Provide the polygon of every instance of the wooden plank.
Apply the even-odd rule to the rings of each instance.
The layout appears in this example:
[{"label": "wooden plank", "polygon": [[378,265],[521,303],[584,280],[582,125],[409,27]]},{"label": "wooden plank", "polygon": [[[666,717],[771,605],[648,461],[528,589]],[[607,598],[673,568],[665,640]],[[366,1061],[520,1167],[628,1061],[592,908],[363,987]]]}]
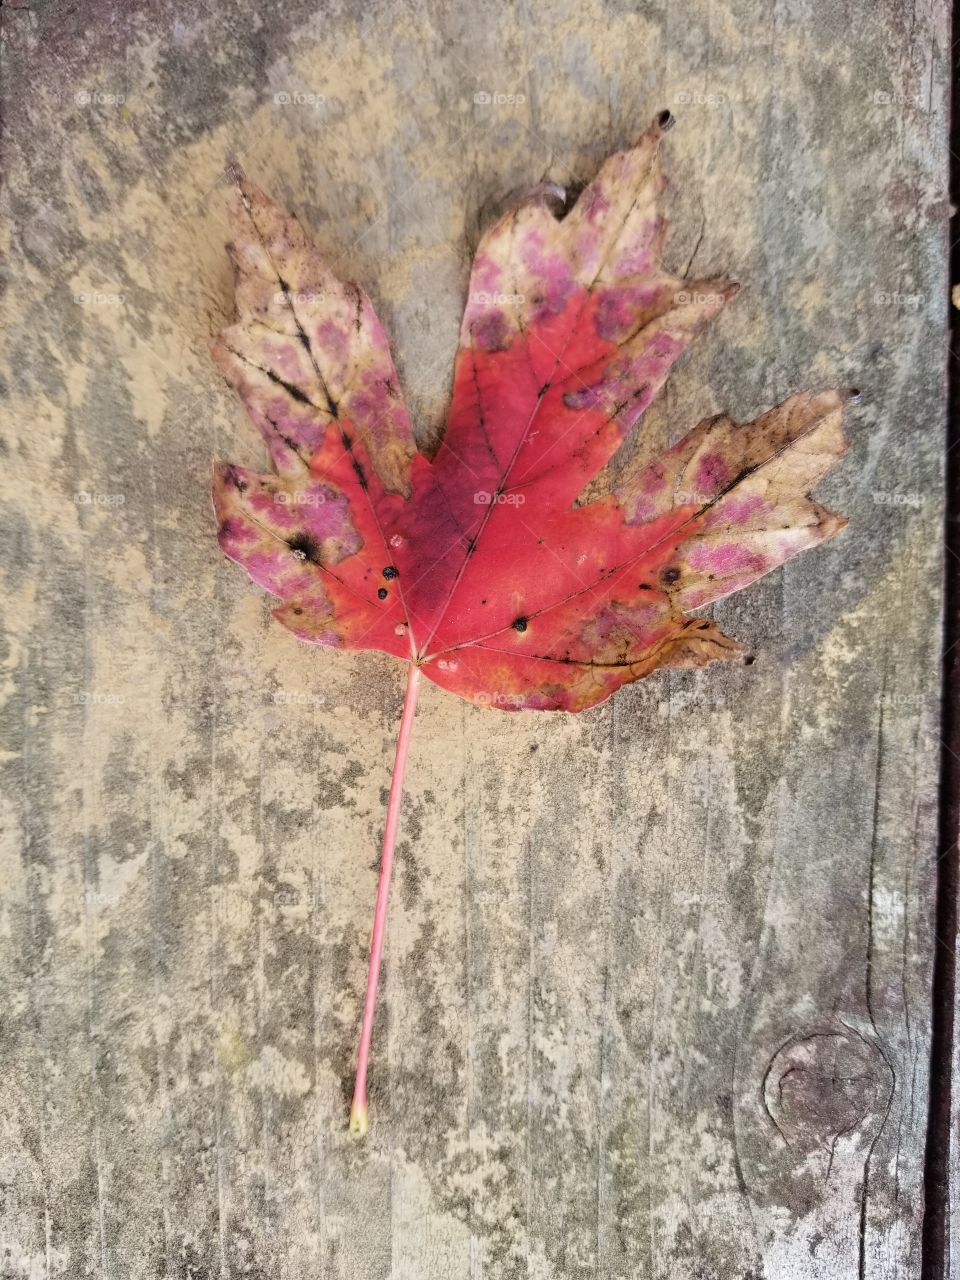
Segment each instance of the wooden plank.
[{"label": "wooden plank", "polygon": [[[512,11],[489,5],[286,6],[274,13],[212,1],[197,12],[5,10],[6,414],[4,627],[8,638],[1,967],[9,991],[0,1038],[4,1265],[15,1275],[323,1277],[338,1280],[655,1279],[833,1280],[919,1276],[930,1023],[941,559],[947,6],[812,0],[807,5],[547,3]],[[654,450],[710,411],[752,415],[800,386],[860,385],[852,453],[823,495],[852,518],[845,535],[716,609],[725,630],[755,647],[753,667],[657,675],[582,717],[496,716],[426,689],[416,727],[373,1064],[373,1131],[360,1148],[344,1132],[388,770],[401,698],[400,672],[385,658],[310,651],[270,621],[264,600],[218,555],[207,497],[211,456],[257,461],[254,433],[209,362],[205,343],[232,310],[220,173],[230,157],[304,216],[339,267],[371,290],[390,333],[423,443],[439,436],[471,248],[491,209],[544,175],[575,183],[665,106],[680,118],[669,142],[673,267],[732,272],[744,293],[678,369],[635,447]]]}]

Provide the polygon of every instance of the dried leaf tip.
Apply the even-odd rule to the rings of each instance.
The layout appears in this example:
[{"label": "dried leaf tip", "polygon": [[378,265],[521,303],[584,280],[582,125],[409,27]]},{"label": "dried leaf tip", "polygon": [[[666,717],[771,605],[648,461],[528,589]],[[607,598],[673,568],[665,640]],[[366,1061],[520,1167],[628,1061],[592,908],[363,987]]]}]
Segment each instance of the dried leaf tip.
[{"label": "dried leaf tip", "polygon": [[641,132],[634,143],[634,148],[638,148],[651,141],[657,146],[664,135],[672,129],[676,123],[676,118],[668,109],[664,109],[655,116],[648,127]]}]

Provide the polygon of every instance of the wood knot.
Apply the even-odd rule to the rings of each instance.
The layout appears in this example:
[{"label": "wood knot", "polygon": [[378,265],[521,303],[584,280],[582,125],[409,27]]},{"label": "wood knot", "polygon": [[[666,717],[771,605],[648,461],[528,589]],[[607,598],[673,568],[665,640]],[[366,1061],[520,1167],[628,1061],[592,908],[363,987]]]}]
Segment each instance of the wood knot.
[{"label": "wood knot", "polygon": [[772,1057],[763,1080],[763,1098],[768,1114],[788,1145],[808,1150],[828,1145],[877,1119],[882,1120],[887,1108],[894,1082],[891,1068],[877,1046],[849,1029],[831,1028],[809,1032],[789,1041]]}]

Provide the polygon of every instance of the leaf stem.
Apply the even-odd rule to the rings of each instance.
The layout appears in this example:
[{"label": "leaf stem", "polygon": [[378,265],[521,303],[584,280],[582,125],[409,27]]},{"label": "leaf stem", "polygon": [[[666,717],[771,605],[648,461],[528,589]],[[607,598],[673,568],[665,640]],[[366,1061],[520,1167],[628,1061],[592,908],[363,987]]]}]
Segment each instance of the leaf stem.
[{"label": "leaf stem", "polygon": [[392,867],[398,829],[406,763],[420,683],[420,667],[412,660],[409,664],[407,687],[396,748],[383,841],[372,936],[366,992],[364,1004],[353,1101],[350,1116],[350,1131],[362,1137],[368,1130],[368,1116],[366,1082],[384,940]]}]

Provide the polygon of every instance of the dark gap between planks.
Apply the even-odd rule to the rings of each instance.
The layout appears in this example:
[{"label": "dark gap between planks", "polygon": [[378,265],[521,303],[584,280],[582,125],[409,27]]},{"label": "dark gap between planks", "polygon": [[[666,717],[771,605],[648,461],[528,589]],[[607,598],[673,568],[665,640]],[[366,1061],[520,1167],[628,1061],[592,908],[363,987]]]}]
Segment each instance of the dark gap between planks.
[{"label": "dark gap between planks", "polygon": [[[924,1174],[925,1200],[921,1250],[921,1280],[947,1280],[951,1262],[948,1245],[952,1078],[960,857],[957,840],[960,833],[960,313],[948,298],[949,327],[945,547],[944,644],[942,682],[940,786],[932,1008],[932,1038],[930,1072],[930,1098]],[[960,125],[957,108],[957,87],[960,76],[960,0],[954,0],[952,19],[951,90],[949,134],[951,207],[960,205]],[[955,213],[949,221],[949,288],[960,282],[960,219]]]}]

